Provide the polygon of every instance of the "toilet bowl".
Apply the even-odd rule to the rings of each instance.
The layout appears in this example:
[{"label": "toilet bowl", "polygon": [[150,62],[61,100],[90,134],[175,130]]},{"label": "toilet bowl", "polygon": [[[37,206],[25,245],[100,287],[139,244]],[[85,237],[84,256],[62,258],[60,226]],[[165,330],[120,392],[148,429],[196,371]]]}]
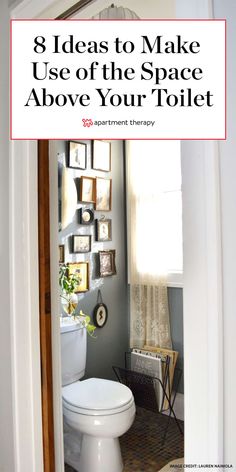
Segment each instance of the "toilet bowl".
[{"label": "toilet bowl", "polygon": [[77,322],[70,319],[61,319],[61,326],[62,397],[64,428],[64,448],[65,462],[72,466],[77,472],[122,472],[123,466],[119,442],[118,438],[130,428],[134,420],[135,414],[135,406],[132,392],[127,386],[114,381],[97,378],[92,378],[85,380],[80,380],[85,374],[87,338],[86,330]]},{"label": "toilet bowl", "polygon": [[[92,378],[84,381],[79,381],[64,387],[62,391],[64,419],[69,426],[81,434],[81,443],[76,470],[80,472],[122,472],[123,466],[118,437],[125,433],[133,423],[135,415],[135,407],[132,393],[129,388],[116,382],[102,379]],[[74,457],[74,464],[77,462]]]}]

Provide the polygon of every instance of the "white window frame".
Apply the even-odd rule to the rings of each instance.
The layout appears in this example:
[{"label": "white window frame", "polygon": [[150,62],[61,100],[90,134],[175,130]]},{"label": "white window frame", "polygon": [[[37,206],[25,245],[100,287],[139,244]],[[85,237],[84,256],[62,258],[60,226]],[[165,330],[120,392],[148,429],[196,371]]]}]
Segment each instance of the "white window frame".
[{"label": "white window frame", "polygon": [[181,272],[169,272],[167,278],[167,286],[173,288],[183,288],[183,271]]}]

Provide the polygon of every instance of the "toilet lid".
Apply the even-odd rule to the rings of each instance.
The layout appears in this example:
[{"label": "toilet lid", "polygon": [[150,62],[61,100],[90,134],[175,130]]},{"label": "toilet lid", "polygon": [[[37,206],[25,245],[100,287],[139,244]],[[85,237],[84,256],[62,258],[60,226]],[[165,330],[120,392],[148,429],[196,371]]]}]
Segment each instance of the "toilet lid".
[{"label": "toilet lid", "polygon": [[79,410],[86,410],[85,415],[89,411],[93,411],[94,414],[102,414],[106,411],[112,410],[119,411],[130,404],[133,400],[133,396],[131,390],[123,384],[113,381],[102,379],[92,378],[79,382],[79,381],[62,388],[62,397],[65,405],[68,409]]}]

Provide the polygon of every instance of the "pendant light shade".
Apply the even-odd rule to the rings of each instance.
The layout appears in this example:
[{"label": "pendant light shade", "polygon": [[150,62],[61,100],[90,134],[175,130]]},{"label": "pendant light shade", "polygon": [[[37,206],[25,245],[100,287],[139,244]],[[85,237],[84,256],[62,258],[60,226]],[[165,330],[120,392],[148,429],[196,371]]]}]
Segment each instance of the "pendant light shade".
[{"label": "pendant light shade", "polygon": [[115,6],[113,3],[110,7],[106,8],[100,12],[96,15],[91,18],[96,19],[139,19],[139,18],[136,13],[128,8],[120,7]]}]

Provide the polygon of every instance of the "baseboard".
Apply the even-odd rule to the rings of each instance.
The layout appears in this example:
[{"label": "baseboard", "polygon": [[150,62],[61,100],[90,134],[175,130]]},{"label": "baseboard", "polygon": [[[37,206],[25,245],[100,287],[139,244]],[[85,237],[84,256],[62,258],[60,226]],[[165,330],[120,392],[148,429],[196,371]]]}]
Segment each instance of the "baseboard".
[{"label": "baseboard", "polygon": [[[180,420],[184,421],[184,394],[180,393],[177,393],[174,406],[174,410],[176,417]],[[165,414],[169,414],[169,412],[165,412]]]}]

